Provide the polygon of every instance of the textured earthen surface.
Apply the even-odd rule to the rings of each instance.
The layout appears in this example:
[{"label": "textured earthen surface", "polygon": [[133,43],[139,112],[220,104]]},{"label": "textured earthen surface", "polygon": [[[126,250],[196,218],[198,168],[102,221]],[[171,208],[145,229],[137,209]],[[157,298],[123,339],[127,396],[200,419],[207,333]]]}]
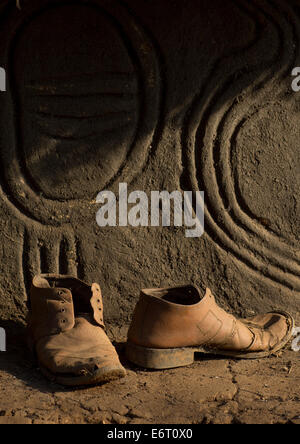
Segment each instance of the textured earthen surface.
[{"label": "textured earthen surface", "polygon": [[[122,325],[128,322],[140,288],[193,281],[202,288],[211,287],[220,303],[241,315],[279,307],[298,313],[300,284],[299,247],[299,158],[298,139],[299,95],[291,90],[291,70],[299,64],[299,6],[297,1],[270,1],[248,2],[243,0],[198,2],[163,1],[76,1],[26,0],[20,12],[12,2],[2,2],[0,14],[1,49],[0,65],[6,68],[8,80],[7,93],[1,93],[1,248],[0,311],[3,318],[24,314],[26,292],[33,274],[39,272],[68,272],[90,281],[99,281],[103,289],[108,321]],[[204,190],[206,198],[206,233],[201,239],[186,239],[184,228],[99,228],[94,215],[99,207],[94,200],[101,190],[117,191],[119,182],[127,182],[131,190]]]},{"label": "textured earthen surface", "polygon": [[[62,387],[46,380],[38,369],[36,364],[28,354],[24,341],[22,325],[9,323],[5,326],[14,330],[9,339],[9,352],[0,354],[0,424],[169,424],[300,424],[300,408],[299,385],[300,371],[298,354],[287,349],[275,356],[265,359],[250,361],[238,361],[206,356],[199,354],[194,364],[188,367],[159,371],[147,371],[129,364],[124,357],[123,341],[118,340],[115,344],[128,374],[125,378],[99,386],[75,390]],[[119,333],[112,330],[108,333],[112,339]]]},{"label": "textured earthen surface", "polygon": [[[103,293],[107,326],[124,336],[141,288],[192,283],[203,289],[210,287],[222,307],[242,317],[279,308],[292,312],[299,324],[300,259],[299,244],[299,208],[300,176],[299,138],[300,94],[292,90],[292,69],[300,64],[300,5],[298,0],[202,0],[119,0],[22,0],[20,11],[13,0],[2,0],[0,7],[0,64],[7,72],[7,92],[0,92],[0,324],[25,319],[27,292],[33,275],[40,272],[68,273],[90,282],[99,282]],[[186,239],[184,228],[100,228],[96,223],[96,195],[103,190],[118,191],[119,182],[128,182],[128,191],[143,190],[149,195],[152,190],[204,190],[206,205],[205,234],[199,239]],[[236,410],[238,398],[248,396],[246,391],[237,392],[232,380],[231,364],[225,364],[231,407]],[[241,375],[262,370],[253,364],[243,370],[243,364],[232,365]],[[285,360],[273,363],[278,379]],[[13,382],[4,367],[1,378],[8,385]],[[297,396],[292,394],[286,397],[287,408]],[[48,400],[56,406],[60,401],[51,395]],[[250,389],[265,398],[264,389]],[[142,373],[135,384],[147,382]],[[249,407],[257,412],[251,397]],[[279,411],[274,398],[273,410]],[[262,374],[269,375],[268,365]]]}]

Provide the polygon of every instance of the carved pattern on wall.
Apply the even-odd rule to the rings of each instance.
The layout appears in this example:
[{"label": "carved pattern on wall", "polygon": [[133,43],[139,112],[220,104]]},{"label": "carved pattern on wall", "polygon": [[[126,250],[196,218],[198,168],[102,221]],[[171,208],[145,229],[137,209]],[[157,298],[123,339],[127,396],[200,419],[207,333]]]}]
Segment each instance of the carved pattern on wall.
[{"label": "carved pattern on wall", "polygon": [[[1,161],[3,165],[2,188],[10,202],[24,215],[45,225],[59,226],[72,220],[73,215],[91,206],[98,192],[109,187],[112,191],[121,180],[130,183],[146,163],[149,153],[155,151],[155,136],[159,120],[161,95],[161,80],[159,63],[154,46],[148,34],[119,2],[91,1],[50,2],[46,0],[30,8],[30,2],[23,15],[12,13],[1,25],[1,39],[7,42],[5,54],[1,54],[1,59],[7,59],[10,98],[2,98],[1,117],[6,119],[7,127],[1,138],[1,145],[6,147],[1,153]],[[74,20],[64,26],[59,22],[71,12]],[[99,53],[95,53],[94,42],[98,43]],[[51,35],[51,30],[54,26],[58,23],[56,32]],[[63,42],[60,49],[58,33]],[[85,59],[94,62],[86,66]],[[70,37],[70,25],[74,34]],[[79,21],[81,14],[86,20]],[[52,50],[55,41],[58,46]],[[81,71],[75,70],[79,65]],[[67,60],[64,66],[64,55]]]},{"label": "carved pattern on wall", "polygon": [[[188,112],[182,137],[183,157],[185,167],[182,179],[183,187],[205,190],[206,208],[206,231],[219,246],[232,254],[249,270],[255,271],[259,277],[276,283],[285,288],[300,291],[300,252],[298,248],[268,227],[263,218],[258,218],[251,212],[246,204],[239,185],[235,161],[239,135],[265,104],[269,105],[268,97],[271,90],[279,86],[277,100],[284,100],[291,72],[299,55],[300,30],[299,21],[288,5],[284,6],[275,1],[257,2],[253,6],[244,1],[235,1],[236,5],[255,23],[255,32],[253,41],[239,53],[230,54],[215,63],[202,89],[196,96]],[[262,66],[255,63],[245,68],[242,55],[247,54],[250,61],[252,52],[263,37],[263,28],[261,24],[261,17],[271,25],[277,36],[277,49],[271,61],[265,60]],[[224,66],[228,68],[233,57],[241,60],[241,66],[233,72],[225,76],[222,82],[216,80],[216,75]],[[247,80],[253,76],[253,82],[249,82],[251,86],[244,90],[242,95],[230,99],[227,94],[230,88],[231,95],[234,87],[238,92],[243,81]],[[255,75],[263,67],[263,76]],[[288,45],[291,41],[295,43],[292,48]]]}]

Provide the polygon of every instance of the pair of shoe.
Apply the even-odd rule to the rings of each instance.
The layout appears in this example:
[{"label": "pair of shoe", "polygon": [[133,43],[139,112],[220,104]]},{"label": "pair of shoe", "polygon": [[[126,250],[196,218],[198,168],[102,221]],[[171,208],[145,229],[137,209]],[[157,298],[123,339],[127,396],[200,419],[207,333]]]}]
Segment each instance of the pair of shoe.
[{"label": "pair of shoe", "polygon": [[[142,290],[134,312],[126,346],[126,355],[129,361],[144,368],[163,369],[188,365],[194,362],[194,353],[199,351],[237,358],[260,358],[268,356],[282,349],[291,338],[294,326],[294,319],[287,313],[278,311],[243,320],[239,320],[227,313],[217,305],[214,297],[208,288],[204,296],[198,288],[190,285],[172,288]],[[101,290],[98,284],[89,285],[73,277],[47,274],[34,277],[30,293],[27,333],[29,347],[36,355],[41,371],[51,380],[64,385],[75,386],[100,383],[123,377],[127,374],[112,344],[105,333],[103,318],[103,304]]]}]

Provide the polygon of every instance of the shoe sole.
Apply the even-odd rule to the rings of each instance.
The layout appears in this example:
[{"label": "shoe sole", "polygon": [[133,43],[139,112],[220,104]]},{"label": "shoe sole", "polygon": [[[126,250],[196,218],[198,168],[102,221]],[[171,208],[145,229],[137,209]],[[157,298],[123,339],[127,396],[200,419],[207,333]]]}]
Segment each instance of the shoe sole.
[{"label": "shoe sole", "polygon": [[284,315],[286,318],[288,329],[286,336],[272,349],[260,352],[246,352],[227,350],[220,350],[206,346],[162,349],[143,347],[128,341],[126,345],[126,356],[129,361],[140,367],[148,369],[155,369],[160,370],[187,366],[193,364],[195,360],[195,353],[201,353],[226,357],[230,357],[236,359],[258,359],[267,357],[281,350],[291,339],[295,323],[293,318],[288,313],[281,311],[277,311],[272,313]]},{"label": "shoe sole", "polygon": [[46,377],[52,382],[62,385],[67,386],[83,386],[101,384],[120,379],[126,376],[126,370],[122,367],[105,367],[96,371],[92,374],[79,376],[72,375],[54,374],[44,367],[40,366],[41,373]]}]

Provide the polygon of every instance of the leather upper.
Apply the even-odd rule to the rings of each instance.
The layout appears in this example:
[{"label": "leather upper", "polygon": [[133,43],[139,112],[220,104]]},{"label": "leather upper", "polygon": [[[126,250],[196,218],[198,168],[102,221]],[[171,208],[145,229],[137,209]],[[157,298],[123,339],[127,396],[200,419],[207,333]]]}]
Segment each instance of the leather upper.
[{"label": "leather upper", "polygon": [[54,373],[70,373],[78,375],[82,375],[100,368],[112,367],[121,368],[118,356],[115,349],[104,331],[103,312],[103,304],[101,290],[97,283],[90,286],[79,280],[69,276],[51,275],[42,275],[34,278],[30,294],[30,309],[28,319],[28,332],[29,344],[36,352],[40,363]]},{"label": "leather upper", "polygon": [[253,351],[269,350],[286,336],[288,329],[287,321],[285,316],[273,313],[244,320],[240,320],[225,311],[217,305],[214,297],[208,288],[203,298],[198,288],[191,286],[173,288],[142,290],[139,300],[134,312],[133,319],[128,334],[128,340],[138,345],[151,348],[174,348],[205,345],[209,347],[226,350]]}]

